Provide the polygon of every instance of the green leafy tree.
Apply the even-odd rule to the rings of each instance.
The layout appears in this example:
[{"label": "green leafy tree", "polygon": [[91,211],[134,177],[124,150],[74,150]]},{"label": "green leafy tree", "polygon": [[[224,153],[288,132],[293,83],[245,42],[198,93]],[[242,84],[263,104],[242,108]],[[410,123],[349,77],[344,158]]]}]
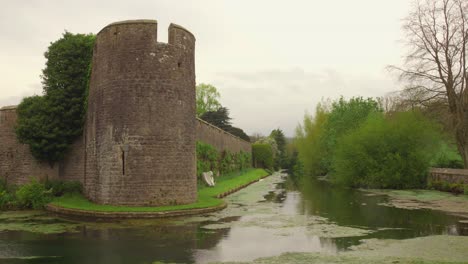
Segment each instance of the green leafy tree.
[{"label": "green leafy tree", "polygon": [[272,148],[270,144],[256,143],[252,145],[252,156],[254,167],[260,167],[268,169],[272,169],[274,164],[273,163],[274,158],[273,157],[273,153]]},{"label": "green leafy tree", "polygon": [[439,127],[418,112],[410,111],[397,113],[390,116],[385,116],[381,113],[372,113],[360,127],[339,139],[336,152],[332,163],[334,168],[332,177],[336,182],[353,187],[380,188],[394,188],[398,189],[409,188],[420,188],[425,187],[429,168],[434,156],[439,150],[442,137]]},{"label": "green leafy tree", "polygon": [[331,170],[331,163],[334,152],[337,146],[337,142],[339,138],[357,128],[364,122],[371,113],[379,112],[383,112],[383,111],[378,101],[372,98],[365,99],[361,97],[354,97],[349,100],[345,100],[342,96],[338,101],[333,101],[325,126],[323,134],[323,144],[325,144],[325,154],[323,162],[327,171]]},{"label": "green leafy tree", "polygon": [[220,95],[215,86],[211,86],[213,85],[207,84],[202,83],[196,86],[196,112],[198,117],[200,117],[207,112],[216,112],[220,107],[221,109],[221,104],[219,103]]},{"label": "green leafy tree", "polygon": [[316,107],[316,111],[314,117],[307,114],[304,117],[303,124],[298,126],[296,129],[296,135],[294,141],[294,146],[297,150],[297,158],[300,162],[303,169],[308,175],[317,176],[326,174],[327,170],[325,165],[326,161],[326,157],[328,157],[325,142],[325,130],[329,115],[329,113],[324,104],[320,104]]},{"label": "green leafy tree", "polygon": [[271,134],[270,132],[270,137],[274,139],[276,143],[278,151],[278,154],[275,160],[275,167],[279,169],[280,168],[285,168],[287,165],[286,141],[286,138],[282,130],[278,128],[279,129],[272,130]]},{"label": "green leafy tree", "polygon": [[17,135],[20,142],[28,144],[34,157],[42,161],[47,161],[51,164],[63,158],[65,152],[72,141],[82,134],[84,121],[87,90],[95,36],[91,34],[73,34],[66,31],[59,40],[52,42],[45,53],[46,65],[42,76],[44,93],[43,97],[36,96],[24,99],[18,107],[18,121],[16,129]]}]

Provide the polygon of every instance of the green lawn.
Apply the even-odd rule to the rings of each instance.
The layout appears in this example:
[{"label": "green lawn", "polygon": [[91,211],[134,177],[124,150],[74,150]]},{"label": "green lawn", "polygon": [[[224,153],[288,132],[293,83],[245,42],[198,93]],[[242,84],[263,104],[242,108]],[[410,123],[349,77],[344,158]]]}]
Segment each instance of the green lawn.
[{"label": "green lawn", "polygon": [[201,187],[198,191],[198,201],[192,204],[171,206],[151,207],[118,206],[108,205],[103,205],[95,204],[89,201],[81,195],[75,194],[67,195],[60,197],[54,199],[51,204],[62,207],[76,209],[95,211],[118,212],[154,212],[171,211],[189,209],[204,208],[217,206],[223,204],[223,200],[214,197],[221,194],[268,175],[268,172],[262,169],[251,169],[239,174],[231,174],[217,178],[216,187]]}]

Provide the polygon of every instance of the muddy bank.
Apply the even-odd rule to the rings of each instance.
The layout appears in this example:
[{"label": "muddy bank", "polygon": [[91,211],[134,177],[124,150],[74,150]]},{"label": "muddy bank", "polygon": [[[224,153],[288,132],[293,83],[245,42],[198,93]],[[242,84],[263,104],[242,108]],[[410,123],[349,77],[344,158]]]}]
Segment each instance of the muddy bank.
[{"label": "muddy bank", "polygon": [[382,203],[380,205],[413,210],[416,209],[428,209],[442,211],[452,215],[462,216],[460,217],[468,218],[468,195],[456,195],[449,193],[431,190],[362,190],[370,195],[386,195],[390,198],[387,203]]}]

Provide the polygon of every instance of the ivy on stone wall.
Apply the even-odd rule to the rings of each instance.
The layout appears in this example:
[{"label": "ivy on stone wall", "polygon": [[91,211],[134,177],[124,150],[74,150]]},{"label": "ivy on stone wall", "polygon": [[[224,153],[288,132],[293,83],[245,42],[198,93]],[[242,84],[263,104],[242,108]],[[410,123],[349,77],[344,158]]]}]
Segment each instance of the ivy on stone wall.
[{"label": "ivy on stone wall", "polygon": [[196,143],[197,165],[197,176],[200,177],[203,172],[213,171],[216,176],[218,174],[223,175],[235,172],[244,170],[251,167],[251,154],[246,152],[241,151],[238,153],[232,153],[229,151],[225,151],[219,152],[211,145],[199,141]]}]

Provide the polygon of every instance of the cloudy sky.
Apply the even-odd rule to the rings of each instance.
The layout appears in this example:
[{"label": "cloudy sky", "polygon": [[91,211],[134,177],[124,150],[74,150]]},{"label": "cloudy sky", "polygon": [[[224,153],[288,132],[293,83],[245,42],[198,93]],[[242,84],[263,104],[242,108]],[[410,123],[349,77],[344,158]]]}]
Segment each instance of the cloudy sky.
[{"label": "cloudy sky", "polygon": [[171,22],[187,27],[196,37],[196,65],[197,83],[205,82],[215,85],[221,93],[221,103],[230,109],[234,124],[242,128],[249,134],[257,132],[265,134],[278,127],[282,128],[288,136],[292,136],[295,128],[302,119],[305,112],[313,113],[315,105],[323,99],[356,96],[381,96],[401,88],[395,77],[384,69],[388,64],[401,64],[404,48],[402,44],[401,21],[410,10],[410,0],[279,0],[207,0],[187,1],[165,0],[129,1],[107,0],[94,1],[32,0],[4,1],[0,10],[0,73],[0,106],[16,104],[25,96],[42,93],[40,75],[45,62],[43,55],[50,42],[58,39],[65,30],[75,33],[96,33],[104,26],[115,21],[131,19],[157,19],[159,26],[158,39],[162,42],[167,42],[167,27]]}]

